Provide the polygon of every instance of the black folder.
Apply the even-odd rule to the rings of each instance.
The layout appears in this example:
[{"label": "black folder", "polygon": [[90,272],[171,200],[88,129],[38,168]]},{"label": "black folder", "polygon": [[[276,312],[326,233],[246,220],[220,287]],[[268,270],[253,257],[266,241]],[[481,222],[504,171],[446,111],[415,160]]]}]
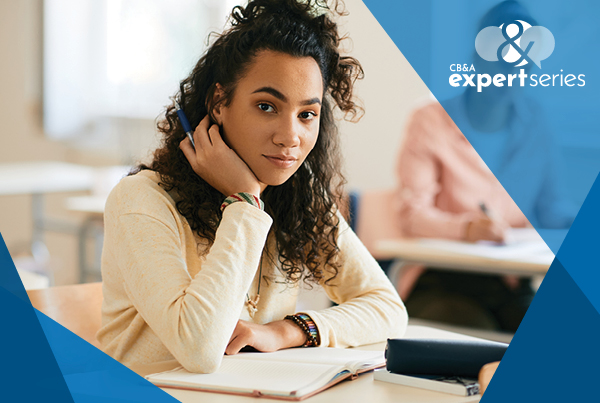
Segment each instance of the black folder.
[{"label": "black folder", "polygon": [[482,340],[458,340],[436,339],[388,339],[385,356],[387,361],[386,367],[388,371],[398,374],[427,375],[453,376],[477,378],[480,369],[487,363],[501,360],[509,344]]}]

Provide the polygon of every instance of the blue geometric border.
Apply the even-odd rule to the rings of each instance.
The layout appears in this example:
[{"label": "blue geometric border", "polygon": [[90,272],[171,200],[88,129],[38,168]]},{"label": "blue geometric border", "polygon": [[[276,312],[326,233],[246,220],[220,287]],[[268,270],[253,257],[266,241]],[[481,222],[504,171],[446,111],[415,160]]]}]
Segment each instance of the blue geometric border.
[{"label": "blue geometric border", "polygon": [[176,402],[178,401],[121,364],[32,307],[1,235],[0,236],[0,304],[4,311],[3,328],[0,332],[0,344],[3,348],[3,355],[0,376],[2,380],[2,397],[0,401],[13,402],[72,402],[79,403],[120,402]]},{"label": "blue geometric border", "polygon": [[598,267],[596,250],[592,240],[598,239],[597,233],[600,223],[598,208],[600,201],[600,180],[597,179],[554,261],[547,274],[482,400],[486,403],[543,401],[547,402],[598,401],[598,395],[591,385],[596,385],[600,356],[600,316],[598,308]]},{"label": "blue geometric border", "polygon": [[[590,111],[600,110],[600,60],[597,43],[598,31],[591,22],[600,17],[600,3],[587,0],[576,0],[569,3],[555,1],[525,0],[526,11],[519,5],[509,4],[513,16],[529,14],[555,35],[556,45],[553,55],[543,62],[541,70],[533,66],[528,74],[574,72],[585,74],[586,84],[576,89],[558,85],[554,88],[529,88],[520,93],[511,94],[517,103],[526,96],[553,112],[538,116],[539,126],[554,128],[557,144],[571,146],[567,153],[574,162],[569,166],[562,165],[555,155],[547,155],[549,163],[566,182],[563,193],[550,195],[575,201],[577,216],[564,240],[551,231],[543,231],[526,205],[530,190],[519,185],[535,166],[525,166],[507,175],[492,169],[495,175],[536,228],[557,256],[547,274],[482,400],[486,403],[503,402],[537,402],[598,401],[598,393],[594,388],[600,356],[600,291],[600,268],[598,263],[600,184],[597,177],[600,170],[600,121],[590,118]],[[463,89],[449,86],[450,67],[452,63],[467,63],[474,54],[475,36],[482,26],[494,25],[496,16],[488,13],[488,21],[478,19],[499,2],[462,0],[453,1],[431,0],[364,0],[365,4],[436,98],[445,106],[444,100],[459,96]],[[537,135],[538,149],[547,149],[552,139],[544,131],[521,138],[524,143]],[[471,142],[485,162],[496,150]],[[452,110],[445,109],[470,141],[469,130]]]}]

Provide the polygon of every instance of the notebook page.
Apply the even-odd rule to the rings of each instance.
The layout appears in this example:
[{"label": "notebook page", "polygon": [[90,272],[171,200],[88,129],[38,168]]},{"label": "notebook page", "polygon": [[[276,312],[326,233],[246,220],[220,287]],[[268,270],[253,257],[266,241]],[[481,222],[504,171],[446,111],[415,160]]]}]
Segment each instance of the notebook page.
[{"label": "notebook page", "polygon": [[210,374],[197,374],[191,373],[182,368],[178,370],[151,375],[146,378],[150,381],[161,385],[180,386],[213,390],[223,390],[235,392],[250,393],[257,390],[265,394],[271,394],[283,396],[289,396],[291,392],[305,390],[297,396],[317,389],[329,383],[343,368],[329,365],[301,363],[271,362],[260,360],[247,360],[231,359],[236,356],[226,356],[217,372]]},{"label": "notebook page", "polygon": [[355,364],[358,362],[365,363],[364,367],[369,367],[376,364],[385,364],[384,351],[371,351],[351,349],[333,348],[292,348],[269,353],[240,353],[236,355],[226,357],[230,359],[240,360],[244,359],[278,361],[328,364],[339,366],[346,366],[357,369],[364,366]]},{"label": "notebook page", "polygon": [[509,228],[506,232],[505,244],[524,243],[544,243],[543,239],[536,230],[535,228]]}]

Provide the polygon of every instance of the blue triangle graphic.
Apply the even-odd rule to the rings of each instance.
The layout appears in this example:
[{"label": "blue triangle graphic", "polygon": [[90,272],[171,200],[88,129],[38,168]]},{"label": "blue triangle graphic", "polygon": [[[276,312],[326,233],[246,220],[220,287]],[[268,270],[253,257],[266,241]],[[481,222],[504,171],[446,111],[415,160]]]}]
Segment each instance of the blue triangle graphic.
[{"label": "blue triangle graphic", "polygon": [[598,255],[597,251],[599,239],[600,215],[600,181],[599,176],[592,187],[578,215],[562,245],[557,256],[571,276],[598,312],[600,312],[600,294],[597,289],[600,284],[600,270],[598,270]]},{"label": "blue triangle graphic", "polygon": [[24,288],[5,243],[1,234],[0,235],[0,287],[9,292],[22,301],[29,303],[29,299]]},{"label": "blue triangle graphic", "polygon": [[[514,2],[506,3],[512,11],[485,15],[491,7],[500,2],[425,0],[417,1],[363,0],[366,5],[432,93],[436,97],[513,199],[557,256],[511,344],[482,402],[548,402],[597,401],[596,382],[596,363],[600,357],[600,347],[597,341],[600,328],[598,284],[600,277],[595,255],[600,220],[596,211],[600,189],[591,190],[600,168],[599,120],[587,118],[600,107],[600,80],[590,80],[600,61],[598,52],[588,52],[594,41],[585,21],[599,14],[600,4],[583,0],[573,0],[567,9],[562,2],[551,0],[520,1],[527,11]],[[542,68],[532,66],[526,73],[540,76],[566,72],[588,75],[586,84],[577,88],[562,86],[524,86],[522,94],[503,92],[514,97],[514,113],[519,112],[519,120],[510,128],[514,140],[507,155],[514,157],[519,151],[523,157],[521,166],[505,167],[491,163],[500,156],[493,145],[477,138],[456,106],[465,89],[464,85],[453,87],[449,81],[452,74],[457,73],[464,84],[463,75],[492,74],[502,72],[497,64],[477,64],[476,71],[457,71],[457,64],[468,67],[476,60],[475,37],[483,27],[508,23],[507,18],[526,17],[528,13],[555,36],[556,46],[551,56],[544,60]],[[552,220],[569,209],[574,212],[580,208],[577,218],[563,243],[564,235],[545,228],[565,228],[566,219]],[[483,106],[492,98],[477,96]],[[561,158],[569,157],[570,164],[561,164]],[[520,73],[518,68],[503,73]]]},{"label": "blue triangle graphic", "polygon": [[[41,402],[46,401],[73,402],[71,395],[31,305],[21,300],[4,288],[0,286],[0,306],[4,307],[3,321],[5,325],[0,333],[0,343],[3,347],[3,356],[0,374],[2,381],[2,400],[20,402]],[[1,271],[12,270],[2,259],[0,265]]]},{"label": "blue triangle graphic", "polygon": [[3,384],[2,393],[3,400],[10,402],[42,402],[46,401],[73,402],[72,398],[61,372],[27,296],[3,239],[0,234],[0,304],[4,309],[3,321],[4,325],[0,335],[0,344],[3,348],[3,358],[0,367],[0,376]]},{"label": "blue triangle graphic", "polygon": [[597,401],[597,393],[593,388],[597,381],[597,364],[600,359],[600,345],[597,338],[600,333],[600,316],[558,260],[556,258],[509,347],[488,389],[481,400],[481,403]]},{"label": "blue triangle graphic", "polygon": [[0,306],[4,307],[3,329],[0,333],[0,345],[4,348],[0,376],[3,384],[1,401],[13,402],[73,402],[77,403],[116,402],[176,402],[178,401],[113,359],[32,307],[24,289],[3,239],[0,234]]},{"label": "blue triangle graphic", "polygon": [[[569,227],[599,172],[600,166],[600,151],[599,122],[586,117],[600,107],[600,80],[592,80],[591,75],[600,61],[599,53],[586,51],[592,41],[587,33],[586,16],[597,15],[600,5],[590,1],[574,0],[568,7],[578,13],[566,12],[563,3],[555,0],[533,0],[525,2],[506,2],[509,6],[492,9],[499,2],[483,2],[475,0],[422,0],[418,1],[364,0],[365,4],[417,73],[488,166],[553,252],[557,254],[564,237],[551,229]],[[480,74],[490,76],[520,74],[520,68],[507,66],[499,62],[485,62],[475,52],[475,40],[481,28],[511,21],[525,18],[550,30],[555,37],[556,46],[551,56],[544,60],[542,69],[532,64],[524,72],[527,76],[510,85],[480,87],[468,85],[465,75],[478,82]],[[465,90],[469,90],[469,98],[483,111],[490,110],[497,100],[511,99],[511,119],[506,129],[509,135],[500,143],[476,131],[465,111]],[[581,74],[586,84],[575,87],[557,84],[552,86],[532,85],[543,75],[558,77],[568,71]],[[563,11],[571,17],[568,30],[561,18]],[[459,85],[453,86],[450,81],[452,74],[461,79]]]},{"label": "blue triangle graphic", "polygon": [[140,402],[174,402],[178,401],[121,364],[71,332],[42,313],[36,310],[37,315],[69,389],[76,403],[90,403],[100,401]]}]

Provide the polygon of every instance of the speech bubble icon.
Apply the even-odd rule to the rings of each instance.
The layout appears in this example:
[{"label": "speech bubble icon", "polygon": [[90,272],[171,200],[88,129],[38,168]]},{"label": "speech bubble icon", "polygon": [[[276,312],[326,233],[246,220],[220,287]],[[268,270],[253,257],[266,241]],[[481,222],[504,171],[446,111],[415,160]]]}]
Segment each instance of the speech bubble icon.
[{"label": "speech bubble icon", "polygon": [[530,43],[533,43],[527,55],[540,69],[541,67],[541,61],[547,58],[552,54],[555,47],[555,40],[553,34],[546,28],[542,26],[533,26],[525,31],[522,36],[520,42],[520,47],[526,50]]},{"label": "speech bubble icon", "polygon": [[500,27],[490,26],[481,30],[476,37],[475,44],[475,48],[480,57],[489,62],[498,61],[497,51],[500,45],[505,42],[505,40]]}]

